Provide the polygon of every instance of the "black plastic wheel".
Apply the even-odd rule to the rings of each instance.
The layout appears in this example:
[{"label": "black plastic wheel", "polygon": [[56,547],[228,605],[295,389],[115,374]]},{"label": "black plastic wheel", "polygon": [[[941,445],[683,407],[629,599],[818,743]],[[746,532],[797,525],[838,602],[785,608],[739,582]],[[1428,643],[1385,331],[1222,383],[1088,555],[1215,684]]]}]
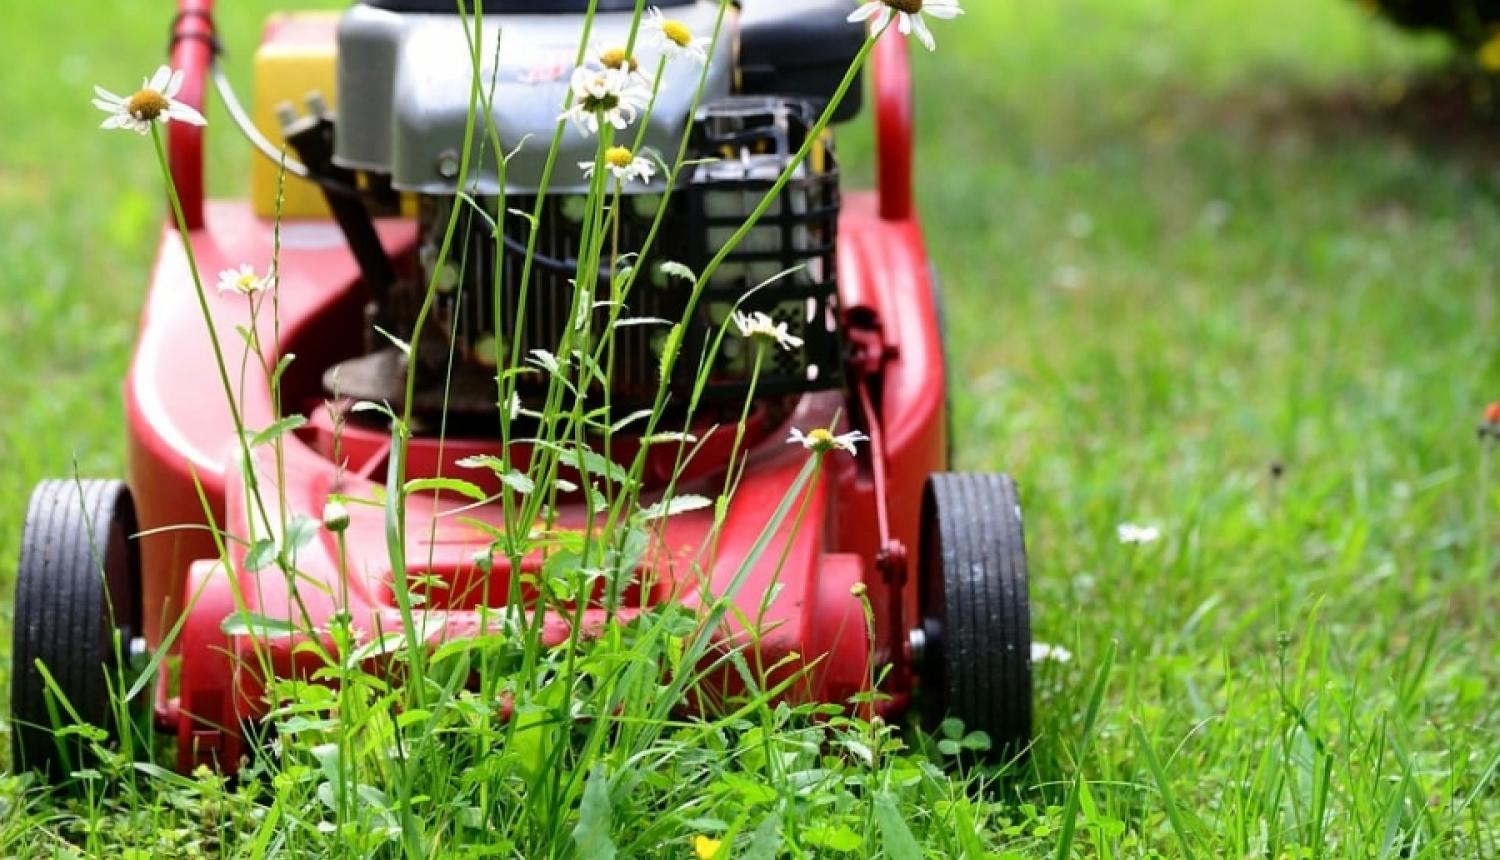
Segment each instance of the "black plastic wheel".
[{"label": "black plastic wheel", "polygon": [[121,730],[110,696],[110,679],[119,678],[120,658],[128,659],[132,641],[141,629],[140,571],[134,507],[128,489],[121,482],[98,480],[47,480],[33,490],[23,528],[14,606],[11,706],[14,769],[29,769],[58,780],[88,763],[87,744],[77,736],[55,737],[53,728],[75,723],[35,664],[41,662],[81,721],[109,732],[113,740]]},{"label": "black plastic wheel", "polygon": [[1031,740],[1033,715],[1031,645],[1027,561],[1022,517],[1015,484],[1009,476],[994,474],[937,474],[930,477],[924,494],[919,568],[922,618],[919,682],[924,714],[930,726],[949,716],[961,719],[968,731],[984,731],[991,740],[990,756],[1001,761],[1025,752]]}]

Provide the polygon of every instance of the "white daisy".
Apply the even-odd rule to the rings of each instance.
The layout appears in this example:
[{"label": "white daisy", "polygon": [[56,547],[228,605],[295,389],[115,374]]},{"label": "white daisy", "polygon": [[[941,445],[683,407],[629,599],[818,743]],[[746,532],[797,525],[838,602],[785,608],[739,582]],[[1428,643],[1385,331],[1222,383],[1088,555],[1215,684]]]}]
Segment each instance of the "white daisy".
[{"label": "white daisy", "polygon": [[871,29],[876,34],[883,32],[895,14],[898,29],[904,35],[915,34],[919,41],[930,51],[935,49],[935,42],[922,16],[927,15],[941,19],[952,19],[964,13],[958,0],[871,0],[860,7],[847,18],[851,22],[873,21]]},{"label": "white daisy", "polygon": [[574,104],[559,118],[571,120],[585,137],[597,133],[602,121],[619,130],[627,128],[650,101],[651,91],[624,69],[609,69],[599,70],[579,68],[573,74],[570,86],[574,96]]},{"label": "white daisy", "polygon": [[1159,528],[1155,526],[1143,526],[1131,523],[1122,523],[1117,528],[1117,538],[1121,543],[1129,545],[1142,545],[1154,542],[1162,536]]},{"label": "white daisy", "polygon": [[853,431],[838,435],[833,434],[830,430],[823,428],[815,429],[805,434],[799,429],[793,428],[786,442],[800,444],[805,448],[816,453],[825,453],[835,450],[840,450],[852,455],[856,453],[856,443],[868,441],[868,437],[860,431]]},{"label": "white daisy", "polygon": [[666,18],[658,7],[652,7],[650,11],[651,19],[647,25],[649,29],[657,38],[657,47],[667,59],[687,59],[699,64],[706,63],[710,40],[702,37],[695,38],[689,28],[681,21]]},{"label": "white daisy", "polygon": [[[604,157],[604,165],[621,185],[638,181],[648,184],[656,173],[656,166],[651,160],[643,156],[636,156],[628,147],[616,146],[606,150]],[[586,177],[592,177],[596,166],[594,162],[578,162]]]},{"label": "white daisy", "polygon": [[1031,659],[1033,663],[1048,662],[1055,662],[1061,664],[1071,662],[1073,655],[1071,651],[1064,647],[1039,641],[1034,641],[1031,646]]},{"label": "white daisy", "polygon": [[152,122],[180,121],[200,126],[206,125],[206,120],[198,111],[175,98],[182,88],[184,75],[181,70],[174,71],[166,65],[160,67],[152,77],[143,80],[141,89],[129,97],[121,97],[98,86],[94,87],[97,97],[92,101],[95,106],[109,114],[100,126],[104,129],[128,129],[144,135],[149,132]]},{"label": "white daisy", "polygon": [[237,268],[224,270],[219,275],[217,285],[219,291],[236,293],[249,296],[263,291],[269,286],[270,276],[261,277],[248,263]]},{"label": "white daisy", "polygon": [[736,311],[733,315],[733,320],[743,337],[761,343],[778,346],[783,349],[790,350],[800,348],[804,343],[803,339],[790,334],[787,322],[777,322],[764,312],[743,313]]},{"label": "white daisy", "polygon": [[626,53],[626,49],[622,46],[603,48],[596,43],[591,45],[591,51],[595,56],[599,64],[606,69],[626,72],[634,79],[646,87],[651,87],[653,78],[643,70],[637,57]]}]

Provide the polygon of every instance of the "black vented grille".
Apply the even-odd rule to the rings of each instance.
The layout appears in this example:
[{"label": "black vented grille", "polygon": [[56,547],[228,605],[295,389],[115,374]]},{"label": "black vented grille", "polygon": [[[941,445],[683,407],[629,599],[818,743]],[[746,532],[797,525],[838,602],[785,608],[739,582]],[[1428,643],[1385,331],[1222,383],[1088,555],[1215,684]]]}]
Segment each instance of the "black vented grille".
[{"label": "black vented grille", "polygon": [[[434,321],[466,365],[494,366],[498,336],[501,356],[529,356],[534,349],[557,353],[567,327],[585,323],[591,335],[573,340],[597,345],[610,320],[612,299],[624,300],[618,317],[667,321],[617,327],[608,361],[612,404],[623,409],[649,403],[656,397],[662,355],[674,323],[683,321],[692,298],[693,282],[663,270],[664,261],[680,262],[698,274],[728,242],[770,190],[792,154],[803,145],[816,107],[798,100],[741,97],[705,105],[695,122],[694,152],[719,158],[695,167],[691,181],[674,193],[647,260],[634,259],[646,241],[663,199],[657,195],[623,195],[617,229],[612,227],[604,256],[606,269],[613,249],[640,272],[627,296],[613,297],[610,272],[601,270],[584,321],[573,315],[585,198],[562,195],[543,198],[529,280],[523,276],[532,220],[515,212],[536,213],[537,197],[509,196],[502,217],[498,200],[422,199],[421,272],[431,278],[454,205],[460,207],[456,240],[440,273]],[[838,332],[836,237],[840,202],[838,173],[831,146],[822,140],[750,232],[709,279],[683,329],[673,386],[685,396],[707,372],[706,400],[739,400],[749,391],[757,351],[732,322],[733,313],[766,313],[802,342],[801,348],[764,350],[754,391],[771,396],[842,385],[842,347]],[[548,385],[543,375],[521,377],[521,391]],[[495,224],[502,224],[502,241],[495,240]]]}]

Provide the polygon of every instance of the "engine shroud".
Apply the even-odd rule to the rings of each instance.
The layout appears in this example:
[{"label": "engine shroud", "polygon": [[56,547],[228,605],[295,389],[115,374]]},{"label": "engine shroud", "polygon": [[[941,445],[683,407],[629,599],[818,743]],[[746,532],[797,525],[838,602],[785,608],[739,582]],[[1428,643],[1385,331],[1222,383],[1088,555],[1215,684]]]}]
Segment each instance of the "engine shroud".
[{"label": "engine shroud", "polygon": [[[476,51],[480,86],[493,108],[491,117],[502,152],[511,153],[504,171],[504,192],[521,195],[539,191],[559,116],[569,102],[570,79],[579,55],[581,15],[485,15],[475,48],[466,30],[476,25],[464,15],[403,13],[360,3],[343,14],[338,33],[338,131],[332,160],[341,168],[389,175],[394,189],[425,194],[452,194],[456,186],[454,170],[468,127]],[[693,62],[667,62],[642,146],[674,153],[691,120],[702,68]],[[569,127],[561,140],[548,193],[583,193],[588,184],[575,165],[595,159],[597,142]],[[475,151],[489,155],[472,161],[467,190],[479,195],[498,195],[503,181],[483,117],[476,125]],[[708,62],[705,102],[731,94],[733,38],[721,38]],[[626,45],[633,25],[633,12],[596,14],[589,38],[600,49]],[[720,4],[709,0],[672,9],[672,15],[702,37],[714,33],[720,18]],[[635,55],[643,70],[657,70],[660,53],[644,29],[637,38]]]},{"label": "engine shroud", "polygon": [[[681,188],[616,196],[604,257],[592,294],[579,295],[579,261],[587,199],[581,194],[462,197],[424,194],[420,199],[417,275],[395,285],[387,307],[373,309],[375,318],[395,331],[410,331],[430,285],[435,291],[432,313],[410,355],[375,340],[372,353],[332,368],[324,383],[334,395],[394,403],[403,401],[407,361],[418,362],[415,411],[433,418],[494,416],[497,369],[542,352],[557,354],[570,327],[572,344],[599,344],[608,331],[613,339],[598,355],[609,364],[607,402],[616,412],[651,405],[660,390],[662,361],[675,324],[681,323],[680,353],[670,381],[675,403],[736,404],[748,396],[769,397],[839,387],[844,357],[838,331],[836,234],[840,209],[839,171],[830,138],[818,139],[758,221],[737,243],[732,241],[807,142],[820,107],[812,101],[772,97],[729,97],[700,108],[691,131],[691,154],[698,163]],[[766,313],[799,343],[795,348],[758,348],[733,324],[734,313]],[[538,372],[518,378],[523,405],[536,409],[550,378]],[[670,262],[701,274],[719,256],[721,261],[700,288]],[[596,378],[589,392],[601,404],[605,401]],[[456,223],[455,239],[443,255],[450,223]],[[537,231],[528,269],[533,216]]]}]

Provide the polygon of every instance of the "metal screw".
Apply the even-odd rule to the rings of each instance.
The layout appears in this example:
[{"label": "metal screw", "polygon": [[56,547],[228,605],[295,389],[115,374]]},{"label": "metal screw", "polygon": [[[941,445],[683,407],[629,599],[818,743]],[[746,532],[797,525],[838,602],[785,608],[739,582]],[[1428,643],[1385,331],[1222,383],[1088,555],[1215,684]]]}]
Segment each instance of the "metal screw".
[{"label": "metal screw", "polygon": [[458,176],[460,167],[459,153],[450,149],[439,154],[436,167],[439,176],[445,179],[453,179]]},{"label": "metal screw", "polygon": [[925,630],[921,628],[914,628],[908,632],[907,643],[911,662],[918,663],[924,661],[927,645],[927,636]]}]

